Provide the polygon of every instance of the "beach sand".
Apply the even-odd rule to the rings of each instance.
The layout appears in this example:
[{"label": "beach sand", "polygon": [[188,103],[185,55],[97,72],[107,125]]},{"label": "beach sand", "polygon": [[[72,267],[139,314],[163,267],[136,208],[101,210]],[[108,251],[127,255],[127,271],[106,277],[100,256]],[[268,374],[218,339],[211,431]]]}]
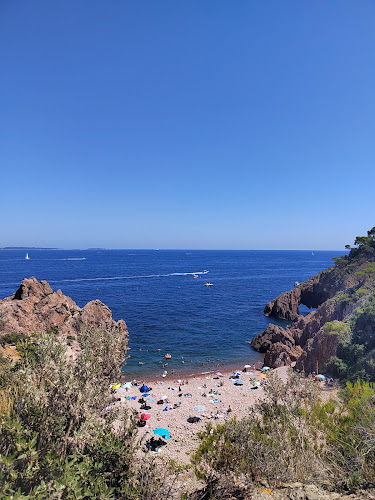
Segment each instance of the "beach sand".
[{"label": "beach sand", "polygon": [[[258,402],[264,396],[264,385],[256,389],[251,389],[252,380],[256,380],[263,384],[267,384],[267,378],[260,377],[260,370],[250,368],[247,372],[241,373],[240,379],[244,384],[240,386],[235,386],[236,379],[229,379],[233,371],[222,371],[222,377],[213,372],[182,378],[152,380],[145,380],[139,381],[139,386],[133,385],[126,393],[122,393],[121,402],[116,402],[115,406],[128,409],[132,412],[137,413],[136,421],[143,412],[147,412],[152,416],[146,421],[146,426],[139,429],[141,435],[147,441],[152,437],[154,428],[165,428],[169,430],[170,436],[166,446],[161,446],[158,452],[151,452],[155,455],[184,464],[189,463],[191,454],[197,447],[199,443],[197,433],[205,429],[206,423],[210,422],[215,425],[225,422],[235,417],[240,419],[248,415],[249,408]],[[153,389],[147,393],[154,402],[146,401],[151,408],[147,410],[140,409],[139,399],[143,396],[139,389],[142,383]],[[287,379],[287,367],[282,367],[274,370],[283,381]],[[187,418],[195,416],[201,417],[198,423],[188,423]],[[168,403],[161,405],[156,402],[166,396]],[[203,405],[206,409],[202,411],[193,410],[198,405]],[[136,400],[127,399],[136,396]],[[144,444],[141,448],[146,451]],[[167,406],[168,410],[164,411]]]}]

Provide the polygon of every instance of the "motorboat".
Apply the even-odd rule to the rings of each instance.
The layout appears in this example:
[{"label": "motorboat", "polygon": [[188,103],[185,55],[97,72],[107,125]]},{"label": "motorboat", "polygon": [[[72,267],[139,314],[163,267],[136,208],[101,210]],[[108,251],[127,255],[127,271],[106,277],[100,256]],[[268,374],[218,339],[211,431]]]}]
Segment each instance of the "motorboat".
[{"label": "motorboat", "polygon": [[197,274],[193,274],[193,278],[195,279],[199,277]]},{"label": "motorboat", "polygon": [[205,270],[202,272],[202,274],[206,274],[210,271],[206,270]]},{"label": "motorboat", "polygon": [[167,353],[165,356],[165,359],[171,359],[172,358],[171,354]]},{"label": "motorboat", "polygon": [[205,286],[213,286],[213,284],[209,282],[205,283]]}]

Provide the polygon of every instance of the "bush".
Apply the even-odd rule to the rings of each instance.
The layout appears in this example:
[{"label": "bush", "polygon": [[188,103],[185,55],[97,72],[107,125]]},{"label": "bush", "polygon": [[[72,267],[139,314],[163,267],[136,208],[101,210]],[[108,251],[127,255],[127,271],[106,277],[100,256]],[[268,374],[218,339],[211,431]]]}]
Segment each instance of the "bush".
[{"label": "bush", "polygon": [[240,421],[234,420],[214,428],[209,425],[200,435],[201,443],[193,458],[197,475],[206,481],[207,487],[212,489],[211,498],[215,498],[215,484],[222,476],[227,476],[228,490],[240,481],[251,490],[251,484],[257,481],[275,488],[281,482],[300,482],[306,484],[314,483],[328,490],[344,491],[369,487],[375,482],[375,388],[369,383],[347,384],[342,400],[323,403],[319,400],[314,384],[293,374],[285,385],[275,377],[270,378],[269,384],[266,388],[266,399],[256,408],[251,408],[248,417]]},{"label": "bush", "polygon": [[[126,413],[111,412],[110,416],[102,412],[108,403],[111,382],[118,378],[126,351],[127,337],[118,329],[110,331],[92,330],[84,332],[79,339],[80,347],[76,360],[67,359],[65,340],[51,333],[30,339],[24,350],[22,361],[14,366],[2,359],[0,365],[0,498],[50,499],[91,498],[113,499],[118,498],[131,500],[148,498],[150,492],[156,497],[155,488],[159,487],[152,464],[145,463],[141,472],[135,454],[138,441],[135,425]],[[112,432],[115,418],[117,432]]]},{"label": "bush", "polygon": [[0,345],[2,345],[3,346],[7,344],[11,345],[15,345],[24,340],[24,339],[28,336],[22,333],[10,333],[0,336]]},{"label": "bush", "polygon": [[323,330],[325,334],[330,335],[337,335],[343,339],[349,339],[351,334],[350,326],[346,323],[339,321],[333,320],[335,321],[330,322],[326,322],[323,327]]},{"label": "bush", "polygon": [[375,381],[375,298],[372,294],[363,308],[357,308],[351,322],[351,334],[343,327],[338,324],[345,325],[345,323],[337,322],[327,323],[323,328],[329,333],[335,333],[335,329],[342,332],[336,356],[330,360],[330,367],[335,375],[339,375],[344,380],[354,382],[359,379],[365,381]]},{"label": "bush", "polygon": [[213,474],[243,474],[251,481],[267,480],[268,484],[274,485],[282,481],[309,481],[325,483],[325,472],[317,452],[319,448],[319,432],[313,428],[311,418],[317,399],[317,393],[313,384],[306,379],[302,380],[298,375],[292,373],[286,386],[275,376],[271,376],[265,390],[267,398],[260,405],[249,409],[249,417],[240,421],[234,420],[215,428],[208,426],[205,432],[200,434],[201,443],[193,458],[198,476],[211,482]]}]

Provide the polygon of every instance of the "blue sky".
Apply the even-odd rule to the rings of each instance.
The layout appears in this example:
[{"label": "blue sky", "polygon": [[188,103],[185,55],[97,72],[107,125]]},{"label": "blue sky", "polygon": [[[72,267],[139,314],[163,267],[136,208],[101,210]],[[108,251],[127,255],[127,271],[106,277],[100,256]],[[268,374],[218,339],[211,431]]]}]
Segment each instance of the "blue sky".
[{"label": "blue sky", "polygon": [[246,249],[340,249],[375,224],[374,210],[375,152],[375,3],[371,0],[350,1],[342,0],[195,1],[57,0],[2,0],[0,7],[0,155],[1,175],[0,204],[2,211],[0,246],[16,245],[72,247]]}]

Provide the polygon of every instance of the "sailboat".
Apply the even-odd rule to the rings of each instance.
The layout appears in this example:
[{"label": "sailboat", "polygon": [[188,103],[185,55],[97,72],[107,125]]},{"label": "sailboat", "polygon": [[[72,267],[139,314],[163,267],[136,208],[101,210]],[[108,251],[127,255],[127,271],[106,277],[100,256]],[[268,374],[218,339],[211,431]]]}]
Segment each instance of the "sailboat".
[{"label": "sailboat", "polygon": [[30,260],[30,258],[27,252],[25,258],[26,260]]}]

